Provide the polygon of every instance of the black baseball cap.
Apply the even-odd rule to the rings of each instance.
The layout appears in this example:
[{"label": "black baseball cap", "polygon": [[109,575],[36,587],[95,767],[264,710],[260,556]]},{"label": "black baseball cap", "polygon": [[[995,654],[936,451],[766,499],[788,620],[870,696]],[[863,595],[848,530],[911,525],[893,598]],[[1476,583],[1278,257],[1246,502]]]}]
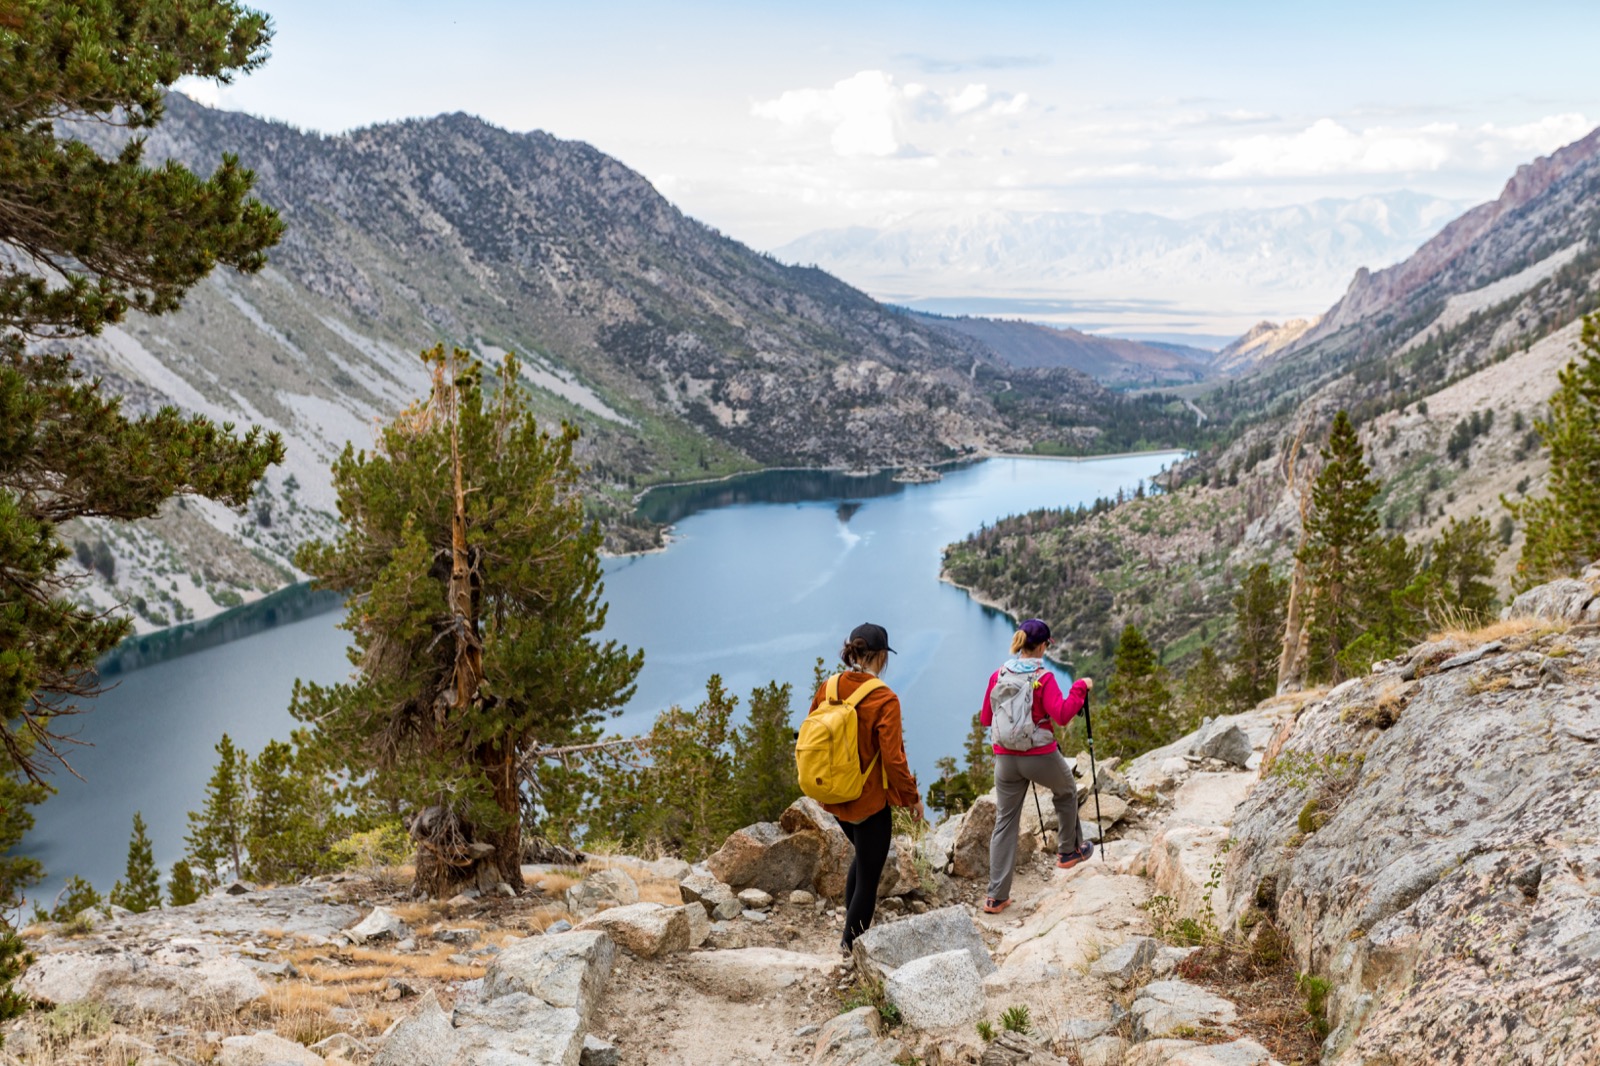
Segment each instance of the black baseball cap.
[{"label": "black baseball cap", "polygon": [[852,629],[849,639],[852,643],[859,639],[868,651],[883,651],[894,652],[893,648],[889,646],[887,631],[883,626],[872,623],[864,623]]}]

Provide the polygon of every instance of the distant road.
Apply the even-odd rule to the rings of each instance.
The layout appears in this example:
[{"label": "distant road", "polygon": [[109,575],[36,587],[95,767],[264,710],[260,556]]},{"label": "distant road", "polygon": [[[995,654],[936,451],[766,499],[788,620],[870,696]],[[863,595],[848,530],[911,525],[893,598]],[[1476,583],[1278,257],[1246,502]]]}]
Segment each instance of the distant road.
[{"label": "distant road", "polygon": [[1197,419],[1197,427],[1203,425],[1207,421],[1208,417],[1193,401],[1187,398],[1183,398],[1183,401],[1190,410],[1193,411]]}]

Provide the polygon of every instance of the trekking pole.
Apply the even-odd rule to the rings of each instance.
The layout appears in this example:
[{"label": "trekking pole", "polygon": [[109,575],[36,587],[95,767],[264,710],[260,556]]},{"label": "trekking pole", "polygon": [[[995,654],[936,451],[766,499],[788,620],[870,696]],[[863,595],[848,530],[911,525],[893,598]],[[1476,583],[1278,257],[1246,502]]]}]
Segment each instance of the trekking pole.
[{"label": "trekking pole", "polygon": [[1090,710],[1090,697],[1091,689],[1086,688],[1084,695],[1084,704],[1083,709],[1086,733],[1087,745],[1091,760],[1091,776],[1095,802],[1095,819],[1101,846],[1102,861],[1106,861],[1104,838],[1105,829],[1101,821],[1101,816],[1098,791],[1098,775],[1096,767]]},{"label": "trekking pole", "polygon": [[[1042,813],[1042,808],[1037,796],[1036,784],[1030,780],[1030,791],[1032,792],[1036,807],[1036,811],[1039,821],[1039,831],[1041,846],[1043,846],[1043,836],[1045,829]],[[1058,844],[1059,842],[1059,826],[1058,828]]]}]

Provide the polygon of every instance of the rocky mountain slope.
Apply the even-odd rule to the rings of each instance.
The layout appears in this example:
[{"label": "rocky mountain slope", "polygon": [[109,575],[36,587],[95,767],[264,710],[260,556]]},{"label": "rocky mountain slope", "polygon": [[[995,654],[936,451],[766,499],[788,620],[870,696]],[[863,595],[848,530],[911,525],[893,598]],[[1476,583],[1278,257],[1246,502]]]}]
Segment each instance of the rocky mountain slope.
[{"label": "rocky mountain slope", "polygon": [[1235,340],[1218,351],[1213,362],[1215,369],[1225,373],[1237,373],[1247,371],[1265,362],[1301,337],[1316,325],[1319,319],[1291,319],[1281,324],[1268,321],[1260,322]]},{"label": "rocky mountain slope", "polygon": [[[524,382],[538,395],[540,417],[580,423],[597,516],[610,521],[614,548],[653,543],[653,530],[633,530],[627,517],[632,492],[655,481],[712,475],[768,464],[868,467],[935,462],[1030,440],[1090,440],[1107,417],[1104,390],[1070,370],[1033,371],[1027,391],[1051,412],[1047,420],[995,406],[1016,373],[976,341],[891,311],[819,270],[784,266],[682,215],[638,174],[588,146],[539,133],[513,134],[461,113],[323,137],[237,113],[210,110],[175,94],[146,151],[206,171],[226,152],[235,152],[258,173],[258,196],[281,211],[289,230],[259,277],[214,275],[192,293],[181,312],[155,319],[136,318],[72,349],[137,411],[167,402],[223,420],[264,425],[286,436],[290,460],[270,476],[256,507],[241,517],[195,502],[173,506],[159,522],[126,529],[101,523],[70,531],[86,560],[110,557],[95,595],[104,603],[130,598],[143,629],[207,613],[290,581],[293,544],[331,528],[333,505],[326,465],[346,441],[369,444],[372,426],[424,391],[418,350],[439,342],[463,345],[489,358],[509,349],[525,358]],[[74,131],[110,151],[115,130]]]},{"label": "rocky mountain slope", "polygon": [[[1229,210],[1176,219],[1142,212],[975,212],[914,215],[880,228],[858,227],[812,233],[773,251],[786,262],[814,263],[883,298],[921,307],[920,298],[985,297],[999,316],[1022,313],[1021,302],[1056,301],[1060,318],[1125,333],[1138,329],[1235,335],[1260,318],[1309,313],[1335,299],[1357,268],[1383,266],[1404,259],[1459,213],[1462,205],[1409,191],[1343,200],[1325,200],[1276,208]],[[1017,311],[1003,309],[1007,300],[1018,302]]]},{"label": "rocky mountain slope", "polygon": [[841,961],[839,899],[851,850],[834,820],[809,800],[732,835],[701,865],[611,855],[566,868],[527,866],[528,890],[418,904],[395,893],[404,871],[328,875],[296,886],[233,885],[194,905],[144,913],[98,912],[25,931],[39,957],[19,983],[38,1006],[5,1030],[4,1064],[391,1066],[467,1066],[500,1062],[885,1066],[912,1061],[941,1066],[1266,1066],[1273,1063],[1584,1063],[1600,1058],[1600,812],[1593,787],[1600,756],[1600,564],[1523,596],[1498,626],[1425,644],[1336,689],[1279,696],[1121,766],[1106,752],[1095,774],[1080,756],[1080,819],[1101,844],[1096,857],[1067,872],[1054,867],[1054,815],[1024,805],[1012,905],[997,916],[981,912],[995,808],[992,793],[920,837],[896,836],[874,925]]},{"label": "rocky mountain slope", "polygon": [[[1498,578],[1505,593],[1522,535],[1498,501],[1539,493],[1547,469],[1532,422],[1543,414],[1559,369],[1574,356],[1583,314],[1600,307],[1600,136],[1594,134],[1518,172],[1499,201],[1475,209],[1410,259],[1385,273],[1386,298],[1348,302],[1256,368],[1193,400],[1228,436],[1178,468],[1166,494],[1140,499],[1082,523],[1061,515],[1028,515],[950,549],[947,568],[956,580],[1015,614],[1071,615],[1067,638],[1075,653],[1102,648],[1125,622],[1134,622],[1177,663],[1231,624],[1230,598],[1246,570],[1263,560],[1285,569],[1299,537],[1298,495],[1285,478],[1285,459],[1297,437],[1311,462],[1337,409],[1350,410],[1383,490],[1376,504],[1385,526],[1418,544],[1434,536],[1451,517],[1484,516],[1502,537]],[[1351,292],[1378,292],[1359,277]],[[1042,571],[1054,577],[1042,585],[1028,576]]]},{"label": "rocky mountain slope", "polygon": [[1159,345],[1112,337],[1103,337],[1068,328],[1057,328],[1024,321],[965,316],[955,317],[914,313],[912,317],[929,325],[964,334],[978,340],[1011,366],[1027,368],[1067,367],[1080,372],[1111,388],[1184,384],[1201,381],[1210,376],[1210,351],[1177,345]]}]

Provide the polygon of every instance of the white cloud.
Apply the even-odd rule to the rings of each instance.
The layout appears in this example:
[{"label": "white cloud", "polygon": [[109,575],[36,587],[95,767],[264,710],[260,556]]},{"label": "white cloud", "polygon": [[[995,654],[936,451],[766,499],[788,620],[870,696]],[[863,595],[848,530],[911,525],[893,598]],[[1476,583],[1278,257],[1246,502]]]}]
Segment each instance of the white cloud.
[{"label": "white cloud", "polygon": [[216,80],[187,76],[176,81],[174,88],[191,99],[207,107],[217,108],[221,105],[224,86]]},{"label": "white cloud", "polygon": [[1030,105],[1027,93],[992,92],[986,85],[975,83],[947,93],[916,82],[899,84],[893,75],[878,69],[858,72],[826,89],[806,88],[786,91],[775,99],[752,103],[751,114],[793,128],[820,127],[829,130],[829,142],[835,154],[845,157],[882,157],[920,155],[910,144],[915,126],[936,125],[988,115],[1018,115]]},{"label": "white cloud", "polygon": [[1533,155],[1548,152],[1581,136],[1590,127],[1582,114],[1563,114],[1511,127],[1466,127],[1441,121],[1408,128],[1379,126],[1355,130],[1330,118],[1321,118],[1297,132],[1263,134],[1220,142],[1226,161],[1206,169],[1204,176],[1219,179],[1309,177],[1431,173],[1453,168],[1512,165]]}]

